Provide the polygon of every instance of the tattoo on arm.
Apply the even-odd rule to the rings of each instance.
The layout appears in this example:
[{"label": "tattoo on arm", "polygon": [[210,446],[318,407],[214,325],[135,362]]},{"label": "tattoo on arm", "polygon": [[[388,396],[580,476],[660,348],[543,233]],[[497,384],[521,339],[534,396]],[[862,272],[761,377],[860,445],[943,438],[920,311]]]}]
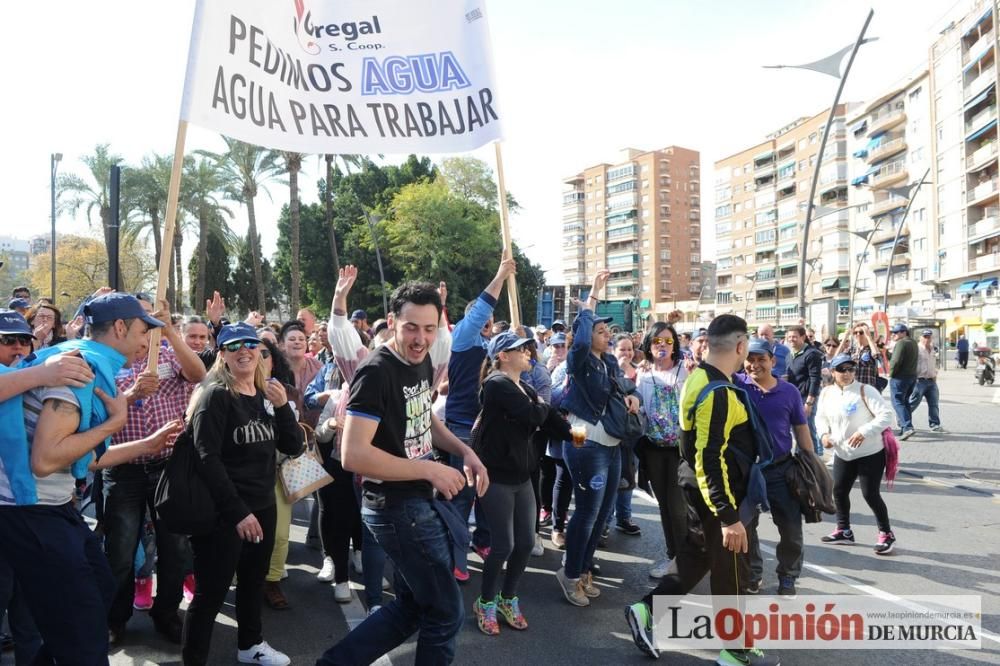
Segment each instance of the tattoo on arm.
[{"label": "tattoo on arm", "polygon": [[56,399],[49,399],[46,403],[52,411],[57,412],[76,414],[80,411],[79,407],[67,401]]}]

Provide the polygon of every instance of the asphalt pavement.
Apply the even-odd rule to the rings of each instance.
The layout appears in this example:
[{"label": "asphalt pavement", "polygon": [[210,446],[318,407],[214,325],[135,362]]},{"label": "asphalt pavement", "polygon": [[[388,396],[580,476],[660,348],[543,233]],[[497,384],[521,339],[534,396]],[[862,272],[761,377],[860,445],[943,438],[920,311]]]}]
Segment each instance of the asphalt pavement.
[{"label": "asphalt pavement", "polygon": [[[984,633],[981,650],[954,652],[932,651],[781,651],[783,664],[945,664],[1000,663],[1000,439],[1000,388],[977,386],[971,370],[948,370],[940,376],[942,420],[946,433],[928,431],[925,405],[916,412],[917,435],[902,444],[900,473],[893,490],[884,493],[897,541],[894,554],[880,558],[872,550],[877,531],[870,511],[855,488],[852,509],[858,544],[845,547],[823,546],[818,539],[832,529],[832,517],[805,528],[805,569],[797,584],[800,594],[866,594],[875,589],[889,602],[909,594],[982,595]],[[638,538],[613,531],[608,547],[598,552],[603,574],[596,580],[603,594],[587,608],[577,608],[564,601],[555,578],[561,555],[546,538],[546,555],[532,559],[520,586],[521,605],[530,626],[524,633],[504,628],[499,638],[479,634],[469,609],[478,593],[480,560],[471,554],[472,579],[464,586],[467,614],[466,627],[458,637],[456,664],[649,664],[633,645],[622,613],[625,606],[639,599],[655,581],[648,577],[648,569],[663,556],[664,546],[655,505],[641,493],[636,493],[633,518],[644,530]],[[359,599],[344,605],[335,603],[332,586],[315,581],[322,555],[304,544],[310,505],[308,500],[296,504],[288,566],[289,578],[282,584],[292,608],[282,611],[264,610],[264,638],[292,657],[292,664],[311,664],[365,615]],[[111,653],[111,665],[180,664],[179,649],[157,636],[146,614],[138,612],[128,626],[125,642]],[[235,664],[236,639],[232,593],[216,623],[211,663]],[[768,518],[762,517],[760,532],[765,558],[765,593],[776,592],[773,548],[778,534]],[[674,664],[698,664],[714,661],[715,652],[664,653],[659,661]],[[416,645],[412,639],[387,655],[381,663],[412,664]],[[697,591],[708,593],[704,580]]]}]

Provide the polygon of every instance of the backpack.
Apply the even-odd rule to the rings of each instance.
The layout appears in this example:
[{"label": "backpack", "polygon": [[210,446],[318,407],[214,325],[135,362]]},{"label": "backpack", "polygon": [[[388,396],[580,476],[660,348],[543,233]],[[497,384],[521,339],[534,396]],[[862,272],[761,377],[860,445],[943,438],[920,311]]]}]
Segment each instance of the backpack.
[{"label": "backpack", "polygon": [[740,519],[744,526],[749,526],[756,516],[758,511],[767,512],[771,509],[768,504],[766,483],[762,470],[773,462],[773,439],[764,421],[744,389],[726,380],[715,380],[709,382],[702,388],[689,412],[688,418],[693,422],[697,408],[701,405],[711,392],[723,387],[734,392],[747,411],[749,423],[754,441],[755,457],[751,458],[735,447],[729,447],[736,457],[749,466],[749,472],[747,476],[747,493],[739,508]]},{"label": "backpack", "polygon": [[797,500],[806,523],[815,523],[822,522],[822,513],[835,514],[835,506],[832,493],[832,480],[823,462],[812,450],[800,448],[792,454],[792,462],[785,471],[785,479],[791,495]]},{"label": "backpack", "polygon": [[155,489],[154,506],[158,516],[169,532],[185,535],[200,535],[212,532],[219,521],[214,500],[207,484],[200,472],[201,462],[194,446],[193,436],[188,427],[179,435]]}]

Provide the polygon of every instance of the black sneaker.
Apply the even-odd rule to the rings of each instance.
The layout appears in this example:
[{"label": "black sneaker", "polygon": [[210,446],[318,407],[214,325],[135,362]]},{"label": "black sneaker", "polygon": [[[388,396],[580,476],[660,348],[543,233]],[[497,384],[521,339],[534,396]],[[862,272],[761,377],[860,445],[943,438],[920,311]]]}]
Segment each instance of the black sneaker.
[{"label": "black sneaker", "polygon": [[848,529],[844,530],[838,529],[829,535],[821,537],[822,543],[837,544],[853,543],[856,541],[852,530]]},{"label": "black sneaker", "polygon": [[608,539],[610,535],[610,527],[605,527],[598,541],[598,547],[602,548],[606,547],[608,543]]},{"label": "black sneaker", "polygon": [[623,520],[616,523],[616,529],[630,536],[641,536],[641,528],[630,520]]},{"label": "black sneaker", "polygon": [[650,610],[642,601],[625,608],[625,614],[635,645],[646,655],[655,659],[659,658],[659,653],[656,648],[653,634],[652,617]]},{"label": "black sneaker", "polygon": [[795,578],[791,576],[779,576],[779,584],[777,592],[778,596],[795,597],[797,593],[795,586]]},{"label": "black sneaker", "polygon": [[879,532],[878,541],[874,548],[874,553],[881,555],[886,555],[892,552],[894,544],[896,540],[894,534],[891,532]]},{"label": "black sneaker", "polygon": [[760,592],[762,585],[762,579],[755,579],[748,582],[744,587],[744,593],[756,595]]},{"label": "black sneaker", "polygon": [[595,556],[592,562],[591,566],[590,571],[593,575],[598,576],[601,574],[601,567]]}]

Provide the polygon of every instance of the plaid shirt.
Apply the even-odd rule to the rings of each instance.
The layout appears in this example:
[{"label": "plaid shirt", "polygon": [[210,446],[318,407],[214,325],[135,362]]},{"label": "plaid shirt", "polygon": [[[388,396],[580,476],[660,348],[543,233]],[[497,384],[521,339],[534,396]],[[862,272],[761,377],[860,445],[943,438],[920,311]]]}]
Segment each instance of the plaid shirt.
[{"label": "plaid shirt", "polygon": [[[874,387],[879,374],[878,365],[876,358],[871,357],[871,349],[867,346],[860,348],[852,344],[847,351],[856,362],[856,374],[855,379],[860,382]],[[868,356],[868,361],[862,360],[862,356],[866,352]]]},{"label": "plaid shirt", "polygon": [[[190,397],[196,384],[188,381],[183,377],[180,363],[173,350],[168,347],[161,347],[158,364],[159,389],[152,395],[129,405],[125,426],[112,439],[112,445],[125,443],[145,438],[151,435],[168,422],[183,417]],[[137,379],[146,369],[148,360],[144,358],[119,372],[115,379],[119,391],[126,391],[134,385]],[[171,455],[174,436],[162,453],[154,456],[141,456],[131,462],[140,464],[164,459]]]}]

